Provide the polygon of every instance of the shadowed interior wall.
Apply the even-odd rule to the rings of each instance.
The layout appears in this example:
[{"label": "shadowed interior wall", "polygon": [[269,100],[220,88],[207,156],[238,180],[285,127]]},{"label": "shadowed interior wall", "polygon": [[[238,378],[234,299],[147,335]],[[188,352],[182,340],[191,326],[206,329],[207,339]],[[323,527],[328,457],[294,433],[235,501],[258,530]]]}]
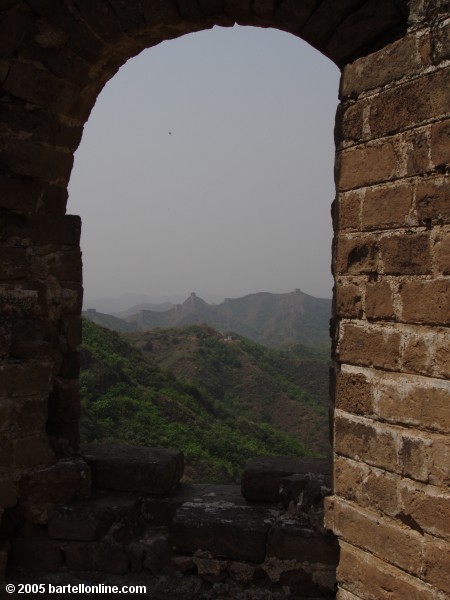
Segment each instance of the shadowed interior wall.
[{"label": "shadowed interior wall", "polygon": [[[448,185],[450,158],[450,3],[446,0],[292,0],[276,1],[217,0],[2,0],[0,7],[0,80],[2,84],[0,132],[0,511],[17,506],[24,520],[45,523],[45,514],[34,509],[33,482],[47,474],[45,493],[49,503],[68,498],[80,474],[65,472],[64,457],[77,454],[79,407],[78,377],[81,330],[82,279],[79,217],[65,214],[68,179],[84,125],[102,87],[131,56],[162,41],[213,26],[239,24],[281,28],[306,40],[343,68],[336,128],[336,199],[333,206],[335,233],[332,262],[335,278],[333,328],[333,374],[335,495],[328,501],[327,522],[341,540],[341,563],[338,571],[339,599],[444,599],[450,591],[449,467],[450,393],[450,202]],[[6,567],[7,546],[0,550],[0,568]]]}]

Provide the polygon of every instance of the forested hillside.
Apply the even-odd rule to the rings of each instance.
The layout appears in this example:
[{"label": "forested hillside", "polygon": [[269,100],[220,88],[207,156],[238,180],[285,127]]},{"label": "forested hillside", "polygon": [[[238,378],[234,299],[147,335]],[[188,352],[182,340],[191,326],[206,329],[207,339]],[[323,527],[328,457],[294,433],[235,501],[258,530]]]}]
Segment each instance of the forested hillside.
[{"label": "forested hillside", "polygon": [[[169,370],[168,354],[163,361],[150,347],[156,340],[144,340],[147,352],[143,352],[119,334],[84,320],[81,355],[82,441],[171,446],[183,450],[186,457],[186,476],[193,481],[226,482],[238,481],[243,467],[249,458],[257,455],[272,454],[309,455],[313,453],[312,446],[302,441],[301,435],[286,433],[271,423],[269,396],[262,404],[260,409],[255,405],[257,394],[246,393],[244,380],[240,384],[234,379],[234,393],[224,391],[222,379],[213,374],[209,379],[201,366],[201,388],[196,378]],[[234,343],[219,338],[220,334],[201,327],[183,336],[199,340],[199,353],[209,364],[216,360],[216,371],[226,370],[230,367],[248,374],[244,353],[238,357],[230,349]],[[308,426],[312,431],[316,427],[318,437],[325,438],[326,409],[321,401],[312,397],[305,389],[303,393],[283,372],[272,365],[274,381],[279,378],[271,393],[275,393],[277,385],[293,402],[305,404],[318,419],[311,419]],[[256,352],[257,345],[240,340],[239,344],[249,357]],[[258,411],[262,417],[262,422],[257,422]],[[240,397],[236,393],[236,386],[241,389]],[[164,333],[167,337],[165,345],[172,334]],[[267,387],[267,382],[262,381],[262,388]]]}]

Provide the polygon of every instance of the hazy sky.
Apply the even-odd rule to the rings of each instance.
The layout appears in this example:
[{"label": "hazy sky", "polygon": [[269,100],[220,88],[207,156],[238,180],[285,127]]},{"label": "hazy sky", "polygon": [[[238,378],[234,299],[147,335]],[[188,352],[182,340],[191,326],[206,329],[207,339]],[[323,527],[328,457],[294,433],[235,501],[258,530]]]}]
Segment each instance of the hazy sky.
[{"label": "hazy sky", "polygon": [[92,112],[76,155],[71,181],[68,212],[81,215],[85,298],[116,296],[131,292],[160,296],[195,292],[235,297],[259,291],[287,292],[297,288],[318,297],[331,297],[330,257],[332,237],[330,207],[334,194],[333,171],[334,150],[333,131],[339,76],[337,67],[305,43],[291,35],[274,30],[218,27],[163,43],[130,60],[104,88]]}]

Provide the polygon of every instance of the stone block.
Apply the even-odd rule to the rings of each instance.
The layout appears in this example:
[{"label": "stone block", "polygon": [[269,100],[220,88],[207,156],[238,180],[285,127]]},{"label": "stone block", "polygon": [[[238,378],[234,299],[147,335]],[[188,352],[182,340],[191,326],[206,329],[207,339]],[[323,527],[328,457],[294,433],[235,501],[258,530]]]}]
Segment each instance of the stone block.
[{"label": "stone block", "polygon": [[438,273],[442,275],[450,275],[450,232],[448,229],[444,229],[440,235],[435,241],[434,250],[435,256],[435,260],[437,268]]},{"label": "stone block", "polygon": [[362,229],[367,230],[391,229],[409,224],[412,204],[412,190],[410,186],[402,184],[398,185],[380,186],[367,189],[364,196],[361,215]]},{"label": "stone block", "polygon": [[450,69],[442,69],[422,76],[412,81],[380,93],[371,101],[369,122],[371,135],[376,138],[383,137],[420,124],[447,114],[448,110],[448,90],[450,86]]},{"label": "stone block", "polygon": [[41,570],[49,572],[56,572],[63,564],[63,554],[59,544],[43,537],[31,538],[21,538],[19,537],[14,539],[12,547],[12,565],[15,567],[25,569],[32,571]]},{"label": "stone block", "polygon": [[0,152],[0,157],[6,163],[8,167],[13,173],[29,177],[42,178],[44,174],[48,181],[58,180],[59,179],[68,182],[73,164],[73,157],[72,153],[64,152],[57,148],[45,145],[43,143],[17,139],[9,142],[7,148]]},{"label": "stone block", "polygon": [[68,504],[55,506],[51,509],[49,514],[48,529],[50,537],[54,539],[84,541],[93,541],[105,536],[113,523],[117,526],[120,522],[138,512],[139,506],[139,501],[136,495],[116,493],[108,493],[96,491],[91,498],[83,500],[74,500]]},{"label": "stone block", "polygon": [[[436,600],[436,594],[428,585],[417,578],[371,555],[342,541],[340,559],[338,570],[339,585],[359,597],[369,600],[404,600],[408,598],[416,598],[422,600]],[[367,581],[371,583],[368,590]]]},{"label": "stone block", "polygon": [[176,488],[183,474],[184,464],[184,458],[182,453],[173,449],[127,446],[97,445],[87,445],[82,448],[82,455],[91,468],[92,472],[93,486],[96,488],[123,491],[135,491],[150,495],[164,495]]},{"label": "stone block", "polygon": [[337,375],[336,382],[336,395],[335,404],[336,408],[340,409],[353,414],[368,415],[373,414],[373,409],[374,395],[371,382],[362,373],[349,373],[341,370]]},{"label": "stone block", "polygon": [[450,594],[450,543],[442,540],[436,540],[430,539],[425,542],[425,555],[424,559],[425,565],[425,570],[424,579],[434,587],[441,590],[445,593]]},{"label": "stone block", "polygon": [[253,459],[247,464],[242,474],[241,483],[241,491],[243,496],[247,499],[252,501],[277,502],[280,500],[280,486],[282,478],[294,474],[309,474],[307,473],[329,475],[331,472],[331,463],[326,459],[301,458],[281,456],[266,456]]},{"label": "stone block", "polygon": [[247,501],[241,496],[240,486],[234,485],[208,484],[194,484],[180,483],[180,485],[167,496],[163,497],[149,497],[143,498],[142,505],[142,515],[145,522],[152,526],[166,526],[170,525],[177,510],[185,503],[231,503],[238,506],[243,506],[247,505]]},{"label": "stone block", "polygon": [[337,223],[339,231],[351,230],[352,231],[359,231],[361,228],[361,209],[362,199],[360,194],[355,192],[351,192],[346,194],[341,194],[338,198],[338,218]]},{"label": "stone block", "polygon": [[47,466],[54,463],[54,455],[49,445],[47,437],[45,433],[41,433],[18,439],[13,442],[14,452],[14,464],[16,468],[33,468],[39,466]]},{"label": "stone block", "polygon": [[400,511],[400,502],[398,496],[400,477],[364,463],[340,456],[336,456],[334,464],[334,493],[342,498],[353,502],[362,508],[368,508],[373,511],[393,517],[397,516]]},{"label": "stone block", "polygon": [[70,570],[79,571],[98,571],[113,574],[125,574],[128,570],[129,564],[129,560],[120,546],[111,544],[104,542],[69,542],[65,544],[65,553],[67,566]]},{"label": "stone block", "polygon": [[398,482],[398,491],[400,499],[400,507],[398,511],[397,517],[421,532],[425,531],[431,535],[442,537],[450,541],[450,520],[447,518],[450,510],[450,493],[447,491],[442,491],[437,488],[420,484],[409,480],[404,479]]},{"label": "stone block", "polygon": [[368,91],[415,74],[421,67],[421,58],[418,51],[416,35],[414,33],[387,45],[382,49],[367,56],[360,58],[344,67],[340,93],[343,98],[358,95],[362,92]]},{"label": "stone block", "polygon": [[394,275],[425,275],[431,273],[432,264],[430,242],[430,236],[428,232],[420,233],[407,232],[384,237],[381,238],[379,245],[384,273]]},{"label": "stone block", "polygon": [[396,150],[392,140],[388,140],[381,143],[371,145],[359,146],[355,148],[341,151],[337,156],[336,162],[337,174],[337,182],[338,190],[341,191],[367,186],[391,180],[395,177],[398,165],[398,160]]},{"label": "stone block", "polygon": [[344,540],[376,555],[381,559],[415,575],[420,573],[422,565],[421,555],[422,551],[423,537],[421,533],[403,526],[399,526],[395,520],[380,516],[370,511],[334,497],[327,507],[328,519],[331,517],[334,533]]},{"label": "stone block", "polygon": [[56,77],[51,73],[30,63],[24,63],[17,61],[12,64],[4,85],[4,90],[9,93],[23,100],[50,110],[57,107],[58,100],[64,97],[66,101],[78,92],[61,79]]},{"label": "stone block", "polygon": [[439,64],[442,60],[450,59],[450,24],[444,21],[435,28],[433,32],[433,41],[432,54],[434,64]]},{"label": "stone block", "polygon": [[434,357],[436,372],[437,375],[446,379],[450,379],[450,332],[441,332],[437,339]]},{"label": "stone block", "polygon": [[274,556],[280,559],[287,560],[295,560],[300,563],[317,563],[325,565],[337,566],[339,558],[339,548],[335,535],[320,533],[309,528],[295,520],[280,519],[273,527],[270,531],[267,544],[267,556]]},{"label": "stone block", "polygon": [[433,352],[433,343],[432,334],[424,334],[421,335],[408,337],[405,341],[402,358],[402,370],[422,374],[430,375],[432,371],[434,361]]},{"label": "stone block", "polygon": [[440,325],[446,325],[450,324],[450,282],[446,279],[437,279],[435,280],[414,280],[406,281],[400,284],[400,295],[402,303],[402,320],[407,322],[418,323],[424,323]]},{"label": "stone block", "polygon": [[392,289],[388,281],[378,281],[366,284],[365,305],[365,311],[367,319],[372,320],[378,319],[389,320],[395,318]]},{"label": "stone block", "polygon": [[42,316],[43,309],[38,290],[34,289],[25,289],[19,286],[12,288],[9,286],[0,288],[0,317],[3,319],[11,318],[16,319],[30,318]]},{"label": "stone block", "polygon": [[237,506],[226,503],[187,503],[177,510],[170,529],[171,537],[171,543],[177,553],[192,554],[199,550],[210,553],[211,557],[239,560],[257,563],[264,561],[268,532],[278,515],[278,511],[258,506]]},{"label": "stone block", "polygon": [[338,238],[334,270],[335,274],[367,274],[379,272],[379,260],[378,237],[374,235],[367,235],[362,237],[342,237]]},{"label": "stone block", "polygon": [[391,370],[397,370],[399,366],[399,357],[401,337],[400,333],[392,329],[387,329],[383,327],[358,325],[349,323],[343,325],[337,353],[340,362],[364,366],[373,366]]},{"label": "stone block", "polygon": [[368,419],[357,418],[340,412],[335,418],[335,452],[340,455],[386,469],[394,472],[398,470],[397,431],[393,430],[385,425],[381,425]]},{"label": "stone block", "polygon": [[450,121],[447,120],[442,122],[434,124],[431,131],[431,157],[432,161],[435,166],[448,165],[450,164]]},{"label": "stone block", "polygon": [[2,247],[0,250],[0,260],[2,267],[0,274],[0,280],[19,280],[25,278],[26,275],[29,268],[29,263],[26,249],[18,247]]},{"label": "stone block", "polygon": [[22,478],[20,485],[21,506],[29,520],[36,523],[46,523],[48,518],[48,512],[53,505],[69,501],[75,497],[87,497],[90,493],[91,480],[90,471],[86,463],[78,458],[61,459],[53,465],[49,467],[32,471]]},{"label": "stone block", "polygon": [[348,281],[340,280],[335,290],[335,300],[336,304],[335,313],[337,317],[354,318],[359,319],[363,316],[362,299],[362,295],[359,281]]}]

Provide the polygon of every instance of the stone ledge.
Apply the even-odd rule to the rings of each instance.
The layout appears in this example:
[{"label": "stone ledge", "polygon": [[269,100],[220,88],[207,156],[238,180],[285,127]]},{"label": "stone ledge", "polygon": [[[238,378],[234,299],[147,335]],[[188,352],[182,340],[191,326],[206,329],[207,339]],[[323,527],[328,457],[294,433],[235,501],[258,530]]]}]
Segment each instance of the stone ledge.
[{"label": "stone ledge", "polygon": [[184,468],[184,456],[182,452],[173,449],[108,445],[92,445],[84,445],[81,449],[81,454],[91,468],[93,488],[121,491],[138,492],[143,494],[159,496],[166,494],[177,487],[183,474]]}]

